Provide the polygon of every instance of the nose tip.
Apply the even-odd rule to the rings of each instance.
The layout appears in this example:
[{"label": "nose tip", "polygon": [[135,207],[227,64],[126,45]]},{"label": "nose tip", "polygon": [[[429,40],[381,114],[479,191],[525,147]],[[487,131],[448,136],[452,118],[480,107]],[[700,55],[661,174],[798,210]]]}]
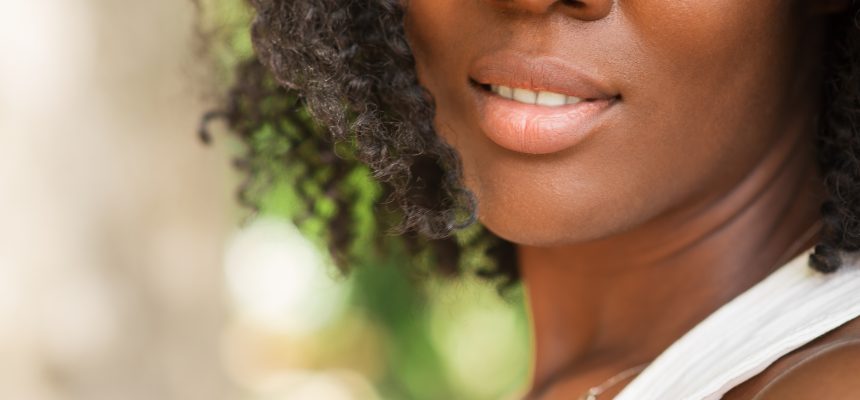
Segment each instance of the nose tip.
[{"label": "nose tip", "polygon": [[613,0],[486,0],[490,3],[501,8],[518,10],[534,14],[543,14],[554,11],[561,12],[571,17],[586,21],[592,21],[601,19],[607,16],[611,10],[612,6]]}]

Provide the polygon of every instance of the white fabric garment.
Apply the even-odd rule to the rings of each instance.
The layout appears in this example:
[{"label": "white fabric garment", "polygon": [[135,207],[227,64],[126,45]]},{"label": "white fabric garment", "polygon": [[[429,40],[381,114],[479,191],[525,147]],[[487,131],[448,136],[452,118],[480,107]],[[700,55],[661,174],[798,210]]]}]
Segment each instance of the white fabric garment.
[{"label": "white fabric garment", "polygon": [[684,400],[719,399],[728,391],[762,371],[780,357],[860,315],[860,261],[846,259],[842,268],[831,274],[823,274],[807,266],[810,248],[714,312],[670,346],[616,396],[615,400]]}]

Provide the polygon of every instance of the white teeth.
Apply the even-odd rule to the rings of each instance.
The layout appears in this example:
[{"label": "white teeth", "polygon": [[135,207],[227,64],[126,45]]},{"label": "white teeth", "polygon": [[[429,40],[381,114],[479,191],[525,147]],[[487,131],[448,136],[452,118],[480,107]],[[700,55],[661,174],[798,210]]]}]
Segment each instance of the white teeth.
[{"label": "white teeth", "polygon": [[576,104],[583,100],[582,99],[575,97],[571,96],[567,96],[566,99],[566,104],[570,105],[571,104]]},{"label": "white teeth", "polygon": [[542,91],[537,94],[536,104],[544,106],[561,106],[566,104],[566,96],[562,94],[551,92]]},{"label": "white teeth", "polygon": [[537,93],[533,91],[525,89],[517,88],[513,88],[513,99],[519,102],[529,104],[535,104],[537,99]]},{"label": "white teeth", "polygon": [[527,104],[531,104],[552,107],[575,104],[583,100],[572,96],[568,96],[558,93],[545,91],[537,92],[531,90],[498,85],[491,85],[491,91],[504,98]]}]

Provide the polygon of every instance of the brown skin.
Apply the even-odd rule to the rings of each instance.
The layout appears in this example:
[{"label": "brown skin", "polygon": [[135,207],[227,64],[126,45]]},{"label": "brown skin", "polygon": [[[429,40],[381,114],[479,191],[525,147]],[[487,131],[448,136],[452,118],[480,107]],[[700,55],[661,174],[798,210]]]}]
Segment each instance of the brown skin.
[{"label": "brown skin", "polygon": [[[528,295],[534,335],[535,356],[529,396],[544,399],[569,399],[627,368],[652,359],[707,315],[816,242],[814,237],[795,243],[818,219],[823,190],[817,174],[812,140],[821,78],[816,60],[821,60],[823,15],[845,9],[847,2],[804,0],[594,0],[572,1],[530,0],[410,0],[406,25],[421,82],[432,94],[437,104],[436,129],[462,156],[466,184],[479,198],[479,218],[488,229],[518,245],[519,264]],[[555,55],[569,59],[606,81],[621,97],[606,122],[580,143],[556,154],[534,155],[513,152],[496,145],[481,132],[468,75],[469,65],[479,56],[501,49]]]},{"label": "brown skin", "polygon": [[860,319],[855,319],[817,338],[811,342],[789,353],[778,360],[763,372],[733,389],[724,396],[722,400],[739,400],[743,399],[764,400],[847,399],[856,398],[860,390],[860,382],[857,378],[857,372],[860,368]]}]

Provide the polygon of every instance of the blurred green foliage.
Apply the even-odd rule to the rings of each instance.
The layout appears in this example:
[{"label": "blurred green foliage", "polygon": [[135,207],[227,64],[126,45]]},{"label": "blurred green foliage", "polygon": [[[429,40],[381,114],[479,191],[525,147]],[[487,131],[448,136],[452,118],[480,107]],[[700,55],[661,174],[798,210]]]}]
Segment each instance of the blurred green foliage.
[{"label": "blurred green foliage", "polygon": [[[524,311],[522,291],[519,286],[502,298],[494,285],[473,277],[469,272],[490,265],[485,250],[490,245],[478,224],[457,234],[458,241],[466,245],[462,262],[466,275],[453,280],[427,274],[418,283],[414,278],[417,267],[394,235],[383,253],[361,257],[342,284],[350,286],[349,310],[344,315],[362,315],[380,331],[384,340],[379,359],[383,372],[370,378],[383,398],[400,400],[495,399],[514,393],[524,385],[528,372],[528,322]],[[313,167],[282,162],[287,151],[316,152],[316,147],[290,149],[279,126],[264,125],[255,131],[249,143],[254,154],[255,174],[245,184],[250,186],[260,214],[301,221],[299,227],[303,234],[322,247],[328,238],[326,228],[338,205],[326,196],[321,185],[333,172],[322,163]],[[224,92],[234,83],[234,70],[253,55],[248,32],[251,14],[243,0],[200,0],[200,30],[207,43],[207,53]],[[343,177],[340,187],[351,198],[352,228],[358,239],[351,244],[353,253],[360,254],[373,247],[366,241],[378,234],[374,204],[379,201],[380,191],[367,169],[356,167]],[[349,319],[343,318],[319,334],[333,349],[350,340]],[[308,368],[338,365],[338,358],[350,358],[349,348],[327,360],[327,365],[315,365]],[[348,146],[335,152],[348,157]],[[299,118],[309,122],[308,113],[300,113]],[[287,99],[272,98],[270,102],[283,102]],[[275,110],[284,105],[270,104]]]}]

